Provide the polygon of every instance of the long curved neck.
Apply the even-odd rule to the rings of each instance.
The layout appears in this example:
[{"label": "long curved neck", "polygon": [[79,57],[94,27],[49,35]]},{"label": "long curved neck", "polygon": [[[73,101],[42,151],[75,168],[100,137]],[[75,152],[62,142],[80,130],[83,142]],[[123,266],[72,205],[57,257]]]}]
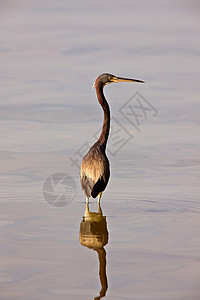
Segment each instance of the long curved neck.
[{"label": "long curved neck", "polygon": [[106,146],[109,134],[110,126],[110,111],[109,106],[104,95],[103,90],[103,86],[97,83],[96,88],[97,97],[100,104],[101,105],[104,112],[104,117],[102,129],[100,136],[98,140],[102,145],[102,146],[106,148]]}]

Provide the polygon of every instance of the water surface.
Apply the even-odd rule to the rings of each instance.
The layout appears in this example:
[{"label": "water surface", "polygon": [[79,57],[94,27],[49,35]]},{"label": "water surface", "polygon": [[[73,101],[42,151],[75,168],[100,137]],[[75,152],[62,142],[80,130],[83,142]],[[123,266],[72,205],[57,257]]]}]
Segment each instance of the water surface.
[{"label": "water surface", "polygon": [[[0,278],[1,299],[92,299],[99,296],[103,286],[105,299],[180,300],[186,299],[197,300],[200,295],[199,281],[200,271],[199,171],[200,162],[199,139],[199,58],[200,52],[199,29],[199,5],[194,1],[175,1],[171,3],[167,1],[111,1],[106,3],[90,1],[49,1],[18,1],[14,4],[8,1],[2,4],[0,25],[1,37],[1,68],[0,72],[1,84],[0,118],[1,134],[1,177],[0,260],[1,265]],[[92,86],[95,79],[101,72],[110,72],[116,75],[136,78],[146,81],[145,85],[123,83],[107,86],[105,92],[111,106],[112,124],[108,150],[111,167],[111,179],[102,199],[101,206],[107,230],[104,236],[98,222],[87,223],[81,241],[79,233],[85,210],[85,200],[80,188],[78,168],[81,158],[98,136],[103,117]],[[48,184],[55,174],[72,178],[75,186],[55,185],[53,192]],[[53,194],[66,197],[62,202],[52,201]],[[97,212],[98,208],[96,201],[91,199],[90,210]],[[131,108],[137,115],[137,119],[131,114]],[[44,197],[44,189],[51,197]],[[64,203],[62,208],[55,204]],[[86,248],[93,243],[94,247]]]}]

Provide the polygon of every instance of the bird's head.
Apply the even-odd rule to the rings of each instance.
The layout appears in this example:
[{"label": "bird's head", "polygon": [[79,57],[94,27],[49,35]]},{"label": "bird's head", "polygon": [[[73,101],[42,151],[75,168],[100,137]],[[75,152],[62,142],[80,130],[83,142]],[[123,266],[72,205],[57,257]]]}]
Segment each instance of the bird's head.
[{"label": "bird's head", "polygon": [[140,80],[134,79],[125,78],[121,77],[118,77],[108,73],[104,73],[100,75],[96,80],[94,85],[97,86],[97,85],[100,86],[104,87],[106,85],[111,83],[124,82],[136,82],[143,83],[145,82]]}]

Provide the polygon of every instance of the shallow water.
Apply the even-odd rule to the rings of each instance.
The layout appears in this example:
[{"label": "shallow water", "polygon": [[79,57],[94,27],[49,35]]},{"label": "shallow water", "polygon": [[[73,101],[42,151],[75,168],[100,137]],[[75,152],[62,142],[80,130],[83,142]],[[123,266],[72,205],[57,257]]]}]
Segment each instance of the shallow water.
[{"label": "shallow water", "polygon": [[[77,2],[67,1],[17,1],[15,5],[8,1],[2,5],[1,30],[1,92],[0,111],[1,141],[0,244],[0,299],[92,299],[100,294],[107,299],[197,300],[200,296],[199,279],[200,274],[199,235],[200,228],[199,175],[200,158],[199,127],[199,58],[200,52],[198,6],[197,2],[176,1],[171,4],[167,1],[151,1],[145,2],[125,1],[106,2],[107,7],[92,1]],[[84,223],[85,201],[79,182],[79,167],[81,158],[98,136],[102,121],[102,114],[91,86],[97,76],[103,72],[111,72],[118,75],[146,80],[146,85],[117,84],[106,87],[105,92],[110,104],[112,115],[108,154],[111,165],[111,180],[102,198],[101,207],[104,217],[97,215]],[[91,200],[89,210],[98,212],[97,200]]]}]

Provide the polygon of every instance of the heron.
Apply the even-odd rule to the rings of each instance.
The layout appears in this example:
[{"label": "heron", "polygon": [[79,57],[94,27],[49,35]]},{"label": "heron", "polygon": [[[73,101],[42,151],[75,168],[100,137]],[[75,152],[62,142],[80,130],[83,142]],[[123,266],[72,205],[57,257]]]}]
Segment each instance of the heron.
[{"label": "heron", "polygon": [[96,198],[98,195],[98,203],[99,205],[102,193],[105,189],[109,181],[110,173],[109,161],[106,154],[106,147],[108,139],[110,128],[110,109],[107,101],[105,97],[103,92],[103,88],[107,85],[111,83],[124,82],[132,82],[145,83],[141,80],[118,77],[108,73],[102,73],[96,80],[94,84],[96,91],[98,101],[102,108],[104,113],[103,126],[99,138],[84,157],[81,164],[81,169],[80,173],[81,179],[81,186],[84,193],[86,197],[86,202],[88,205],[90,197]]}]

